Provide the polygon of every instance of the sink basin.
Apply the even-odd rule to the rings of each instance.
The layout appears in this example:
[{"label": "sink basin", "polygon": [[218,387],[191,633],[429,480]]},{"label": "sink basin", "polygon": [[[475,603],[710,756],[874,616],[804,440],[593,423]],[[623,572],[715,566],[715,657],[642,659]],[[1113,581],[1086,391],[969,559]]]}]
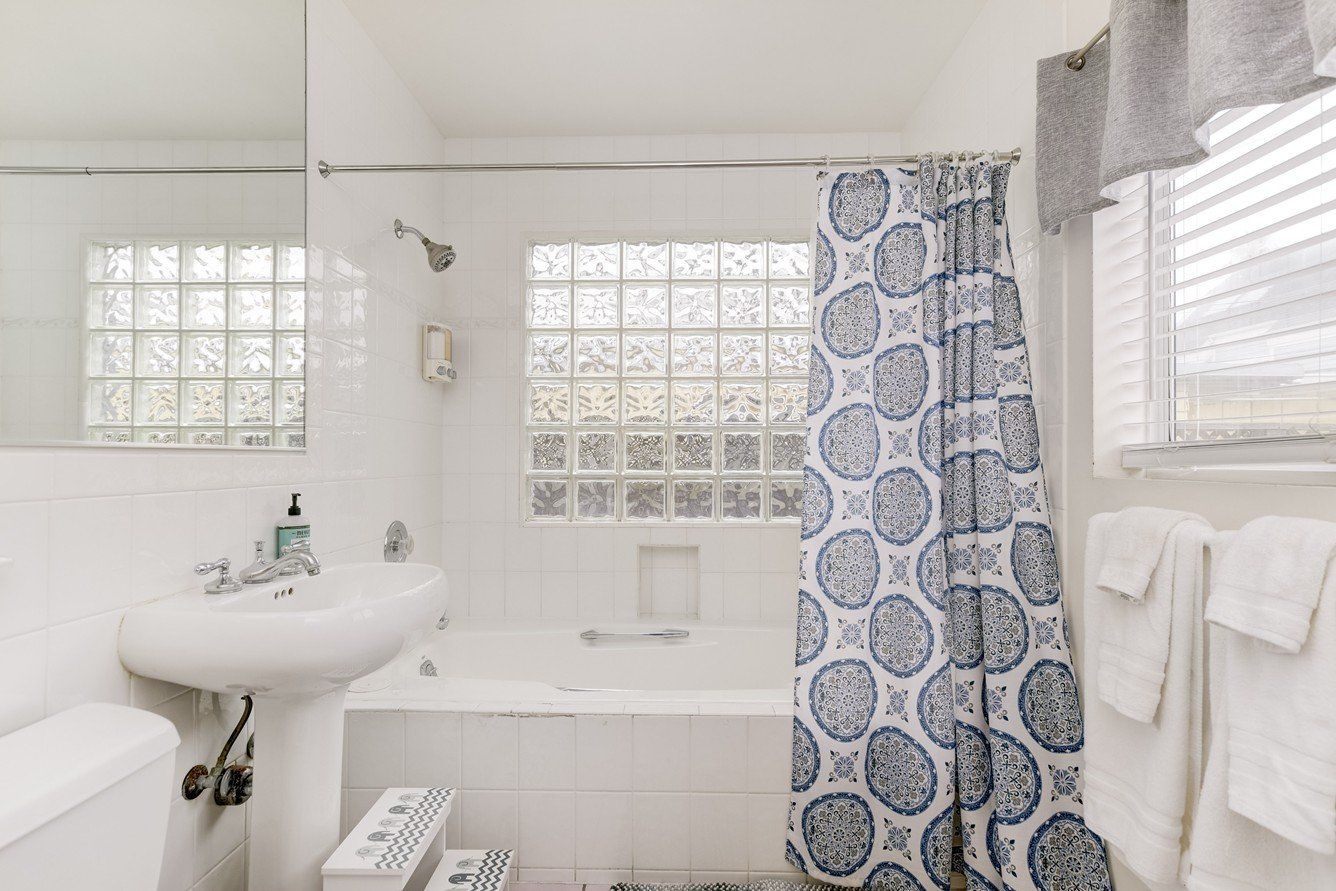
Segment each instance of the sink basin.
[{"label": "sink basin", "polygon": [[294,576],[228,594],[206,594],[202,588],[141,605],[126,612],[120,631],[119,650],[124,667],[137,674],[215,692],[254,695],[256,748],[247,888],[251,891],[321,891],[320,866],[338,844],[344,721],[343,702],[349,683],[382,667],[429,632],[445,610],[449,593],[442,569],[418,563],[363,563],[328,567],[316,576]]},{"label": "sink basin", "polygon": [[313,695],[334,690],[380,668],[427,633],[445,610],[448,590],[441,569],[423,564],[364,563],[328,567],[317,576],[296,576],[227,594],[205,594],[202,589],[171,596],[130,610],[124,618],[119,639],[120,658],[128,670],[136,674],[217,692],[263,696]]}]

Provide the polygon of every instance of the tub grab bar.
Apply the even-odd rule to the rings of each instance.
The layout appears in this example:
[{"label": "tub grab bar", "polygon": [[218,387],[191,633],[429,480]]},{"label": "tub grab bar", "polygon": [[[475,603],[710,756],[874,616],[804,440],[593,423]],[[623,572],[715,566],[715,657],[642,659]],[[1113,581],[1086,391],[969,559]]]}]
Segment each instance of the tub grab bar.
[{"label": "tub grab bar", "polygon": [[639,639],[649,638],[656,639],[682,639],[689,636],[689,631],[682,629],[666,629],[654,631],[636,632],[605,632],[592,629],[580,633],[580,639],[588,641],[595,641],[613,639],[626,639],[630,638]]}]

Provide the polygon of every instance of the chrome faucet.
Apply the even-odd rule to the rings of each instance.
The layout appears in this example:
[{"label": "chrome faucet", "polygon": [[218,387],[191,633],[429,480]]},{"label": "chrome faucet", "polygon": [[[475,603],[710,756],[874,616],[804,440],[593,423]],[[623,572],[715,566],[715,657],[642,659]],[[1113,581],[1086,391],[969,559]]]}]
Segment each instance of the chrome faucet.
[{"label": "chrome faucet", "polygon": [[238,577],[244,584],[260,584],[269,582],[281,575],[292,574],[292,570],[298,571],[305,570],[306,574],[311,576],[318,575],[321,571],[321,564],[308,547],[294,547],[287,550],[273,562],[253,564],[240,571]]}]

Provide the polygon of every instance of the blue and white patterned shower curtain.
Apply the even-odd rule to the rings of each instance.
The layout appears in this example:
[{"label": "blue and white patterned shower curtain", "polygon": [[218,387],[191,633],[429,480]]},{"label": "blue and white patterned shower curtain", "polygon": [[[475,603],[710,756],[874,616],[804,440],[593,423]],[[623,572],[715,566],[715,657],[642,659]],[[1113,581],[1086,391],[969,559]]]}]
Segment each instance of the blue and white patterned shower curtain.
[{"label": "blue and white patterned shower curtain", "polygon": [[924,159],[916,169],[875,169],[822,177],[814,257],[815,298],[797,640],[789,860],[819,880],[879,890],[949,888],[951,871],[965,874],[968,888],[1096,891],[1110,887],[1102,842],[1084,826],[1080,796],[1083,731],[1062,606],[1017,289],[1004,215],[1008,166],[981,159],[959,164]]}]

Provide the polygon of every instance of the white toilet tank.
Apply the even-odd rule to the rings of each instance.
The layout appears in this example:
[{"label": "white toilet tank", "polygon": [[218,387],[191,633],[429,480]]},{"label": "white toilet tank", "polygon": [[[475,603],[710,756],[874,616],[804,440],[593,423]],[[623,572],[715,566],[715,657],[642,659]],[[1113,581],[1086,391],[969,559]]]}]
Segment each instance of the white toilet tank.
[{"label": "white toilet tank", "polygon": [[60,713],[0,738],[0,887],[6,891],[52,891],[56,889],[96,889],[100,891],[152,891],[157,887],[173,791],[174,752],[180,740],[171,722],[150,712],[111,704],[85,704]]}]

